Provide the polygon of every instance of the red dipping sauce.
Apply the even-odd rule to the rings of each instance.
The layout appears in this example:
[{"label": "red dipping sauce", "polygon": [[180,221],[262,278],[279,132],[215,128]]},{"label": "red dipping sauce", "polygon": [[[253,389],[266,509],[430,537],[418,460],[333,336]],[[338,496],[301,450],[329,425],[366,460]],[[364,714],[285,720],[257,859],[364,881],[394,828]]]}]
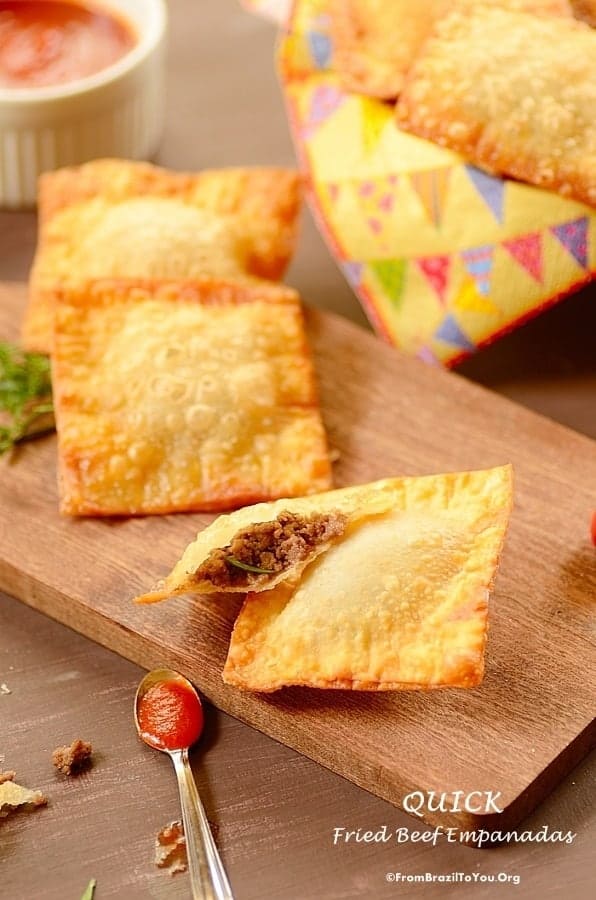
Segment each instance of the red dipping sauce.
[{"label": "red dipping sauce", "polygon": [[171,680],[155,683],[140,699],[137,710],[137,716],[142,738],[149,744],[158,749],[175,750],[191,746],[197,741],[202,731],[204,718],[201,704],[196,693],[180,682]]},{"label": "red dipping sauce", "polygon": [[66,0],[0,0],[0,88],[22,88],[58,85],[76,80],[96,73],[108,67],[127,53],[137,42],[132,26],[108,8],[98,5]]}]

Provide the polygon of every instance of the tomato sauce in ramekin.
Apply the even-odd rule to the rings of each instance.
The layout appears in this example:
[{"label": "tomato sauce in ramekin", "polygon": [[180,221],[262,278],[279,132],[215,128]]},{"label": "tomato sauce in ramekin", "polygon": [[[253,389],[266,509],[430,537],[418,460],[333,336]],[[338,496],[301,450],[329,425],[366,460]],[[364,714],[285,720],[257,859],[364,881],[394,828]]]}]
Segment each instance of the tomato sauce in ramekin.
[{"label": "tomato sauce in ramekin", "polygon": [[110,66],[134,47],[137,39],[132,25],[109,7],[100,4],[63,0],[0,0],[0,88],[31,88],[65,84],[94,74]]}]

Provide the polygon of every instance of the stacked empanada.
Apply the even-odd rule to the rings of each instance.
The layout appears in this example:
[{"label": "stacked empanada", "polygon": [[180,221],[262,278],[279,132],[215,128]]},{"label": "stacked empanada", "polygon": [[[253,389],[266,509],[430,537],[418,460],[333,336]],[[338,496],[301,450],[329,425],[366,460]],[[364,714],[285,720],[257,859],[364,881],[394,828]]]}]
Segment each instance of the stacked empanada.
[{"label": "stacked empanada", "polygon": [[596,35],[586,23],[574,20],[573,13],[593,23],[587,0],[514,0],[434,0],[428,3],[412,3],[405,0],[349,0],[331,4],[334,63],[347,89],[389,100],[397,100],[396,117],[399,127],[457,151],[477,165],[493,173],[511,176],[596,206]]},{"label": "stacked empanada", "polygon": [[294,250],[300,201],[297,173],[282,169],[234,169],[208,170],[194,174],[172,172],[149,164],[108,158],[46,174],[39,180],[39,241],[30,280],[30,301],[24,321],[23,342],[27,350],[51,352],[55,291],[69,284],[96,278],[202,279],[229,278],[234,280],[281,279]]},{"label": "stacked empanada", "polygon": [[492,586],[512,503],[512,475],[510,465],[488,470],[422,477],[394,478],[308,497],[257,505],[220,517],[191,543],[171,573],[157,589],[137,599],[151,603],[177,594],[240,591],[247,594],[234,628],[223,676],[225,682],[252,691],[272,691],[287,685],[366,690],[410,690],[476,686],[483,678],[489,590]]},{"label": "stacked empanada", "polygon": [[273,169],[207,171],[196,175],[167,172],[146,164],[114,160],[102,160],[43,176],[40,195],[40,239],[31,279],[30,302],[24,325],[24,346],[51,353],[59,454],[60,506],[65,514],[101,516],[153,514],[191,510],[217,510],[277,497],[307,494],[330,487],[330,465],[300,301],[295,291],[272,283],[282,275],[293,248],[299,203],[297,174]]}]

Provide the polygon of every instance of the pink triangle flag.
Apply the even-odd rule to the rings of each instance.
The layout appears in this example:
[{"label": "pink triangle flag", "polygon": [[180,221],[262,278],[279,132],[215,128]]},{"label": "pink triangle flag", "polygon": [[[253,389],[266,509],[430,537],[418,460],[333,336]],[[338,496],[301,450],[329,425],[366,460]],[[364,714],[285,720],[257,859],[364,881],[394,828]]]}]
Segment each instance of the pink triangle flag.
[{"label": "pink triangle flag", "polygon": [[450,255],[438,255],[430,257],[421,257],[416,260],[418,267],[425,276],[427,280],[436,293],[441,303],[444,304],[447,286],[450,263]]},{"label": "pink triangle flag", "polygon": [[537,281],[543,283],[543,257],[542,236],[540,232],[534,233],[503,241],[502,245],[525,270]]}]

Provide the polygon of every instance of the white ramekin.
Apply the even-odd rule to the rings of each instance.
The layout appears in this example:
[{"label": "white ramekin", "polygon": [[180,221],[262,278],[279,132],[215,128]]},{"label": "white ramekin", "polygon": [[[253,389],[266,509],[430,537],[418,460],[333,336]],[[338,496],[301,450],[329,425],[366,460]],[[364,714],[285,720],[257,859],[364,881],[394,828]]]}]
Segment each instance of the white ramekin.
[{"label": "white ramekin", "polygon": [[164,56],[167,16],[165,0],[95,0],[96,4],[123,14],[133,25],[137,38],[135,46],[113,65],[91,76],[58,86],[26,89],[0,89],[0,207],[14,209],[34,206],[36,201],[37,179],[42,172],[69,165],[76,165],[98,157],[149,158],[155,153],[162,132],[164,115]]}]

